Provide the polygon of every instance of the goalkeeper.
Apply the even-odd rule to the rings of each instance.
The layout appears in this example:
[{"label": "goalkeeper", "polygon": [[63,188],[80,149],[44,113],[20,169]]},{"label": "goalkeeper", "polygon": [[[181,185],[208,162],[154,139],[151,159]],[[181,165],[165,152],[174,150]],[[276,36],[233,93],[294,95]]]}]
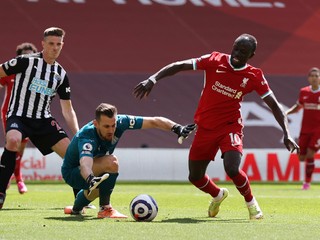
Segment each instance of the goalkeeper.
[{"label": "goalkeeper", "polygon": [[114,188],[118,174],[118,159],[113,153],[116,146],[123,133],[127,130],[132,130],[152,128],[156,128],[173,132],[177,134],[180,144],[182,139],[187,138],[192,131],[196,128],[195,124],[182,126],[164,117],[143,117],[120,114],[117,114],[117,107],[106,103],[102,103],[96,108],[95,115],[95,119],[84,126],[73,138],[67,150],[62,166],[62,175],[66,183],[77,189],[82,189],[77,195],[73,206],[67,206],[64,210],[65,214],[78,215],[84,213],[83,208],[98,197],[100,208],[98,214],[98,218],[127,218],[127,216],[119,212],[113,208],[110,202],[110,197]]}]

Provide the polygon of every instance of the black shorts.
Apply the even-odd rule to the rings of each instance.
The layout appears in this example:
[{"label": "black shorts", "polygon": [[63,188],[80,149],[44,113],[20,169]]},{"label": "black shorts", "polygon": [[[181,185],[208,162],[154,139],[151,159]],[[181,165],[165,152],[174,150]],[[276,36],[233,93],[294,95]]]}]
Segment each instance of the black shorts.
[{"label": "black shorts", "polygon": [[43,155],[51,154],[53,151],[51,148],[62,139],[68,137],[66,133],[62,127],[60,127],[59,123],[52,117],[44,119],[33,119],[15,116],[12,116],[7,119],[6,130],[7,133],[10,130],[18,130],[22,135],[22,139],[28,137],[32,142],[39,150]]}]

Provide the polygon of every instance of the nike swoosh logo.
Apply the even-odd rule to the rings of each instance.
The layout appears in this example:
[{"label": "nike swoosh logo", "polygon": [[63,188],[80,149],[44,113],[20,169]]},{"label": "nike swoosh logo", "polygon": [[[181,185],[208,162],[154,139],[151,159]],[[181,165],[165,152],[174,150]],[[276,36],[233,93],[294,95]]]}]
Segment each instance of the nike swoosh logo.
[{"label": "nike swoosh logo", "polygon": [[217,68],[216,73],[224,73],[226,72],[218,69]]}]

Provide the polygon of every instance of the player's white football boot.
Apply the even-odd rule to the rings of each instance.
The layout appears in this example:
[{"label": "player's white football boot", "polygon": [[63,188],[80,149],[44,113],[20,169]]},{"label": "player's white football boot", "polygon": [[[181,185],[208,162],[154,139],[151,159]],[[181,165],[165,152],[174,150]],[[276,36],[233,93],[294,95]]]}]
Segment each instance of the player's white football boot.
[{"label": "player's white football boot", "polygon": [[213,198],[209,206],[208,212],[208,216],[211,217],[215,217],[218,213],[220,209],[220,205],[224,199],[228,196],[229,192],[226,188],[221,188],[222,192],[223,190],[223,195],[221,199],[217,201],[216,202]]},{"label": "player's white football boot", "polygon": [[253,204],[248,205],[249,217],[252,220],[258,220],[263,218],[263,214],[258,204],[258,203],[254,197],[253,200]]}]

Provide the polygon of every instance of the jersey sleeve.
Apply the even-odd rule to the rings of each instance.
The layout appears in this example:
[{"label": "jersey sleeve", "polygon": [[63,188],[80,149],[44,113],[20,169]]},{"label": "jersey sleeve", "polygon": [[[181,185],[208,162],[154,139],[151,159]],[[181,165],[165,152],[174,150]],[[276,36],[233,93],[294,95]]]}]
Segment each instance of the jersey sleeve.
[{"label": "jersey sleeve", "polygon": [[298,105],[303,106],[304,102],[304,93],[303,89],[304,91],[303,87],[301,90],[300,88],[299,96],[297,102]]},{"label": "jersey sleeve", "polygon": [[58,96],[59,94],[60,99],[65,100],[70,100],[71,98],[71,89],[69,84],[69,80],[67,74],[65,74],[64,78],[62,83],[57,90]]},{"label": "jersey sleeve", "polygon": [[121,130],[122,131],[128,130],[132,130],[141,129],[142,127],[143,121],[143,117],[138,116],[126,115],[118,115],[117,128]]},{"label": "jersey sleeve", "polygon": [[93,140],[86,138],[79,138],[78,144],[79,154],[79,159],[80,159],[85,156],[87,156],[93,158],[94,156],[93,151],[94,153],[94,149],[96,146],[95,142]]},{"label": "jersey sleeve", "polygon": [[0,78],[0,85],[4,86],[3,87],[7,85],[8,84],[8,80],[9,82],[11,78],[10,76],[8,76]]},{"label": "jersey sleeve", "polygon": [[195,58],[191,61],[193,61],[193,69],[196,70],[204,70],[208,68],[216,67],[216,60],[215,62],[216,57],[221,53],[217,52],[212,52],[211,54],[207,54],[202,56],[198,58]]},{"label": "jersey sleeve", "polygon": [[6,62],[2,64],[3,69],[7,76],[14,74],[20,73],[26,70],[28,66],[29,60],[28,58],[23,55],[21,55]]},{"label": "jersey sleeve", "polygon": [[259,94],[262,99],[266,97],[271,94],[272,94],[272,90],[271,90],[269,85],[263,73],[260,69],[256,69],[256,74],[255,72],[256,78],[255,91]]}]

